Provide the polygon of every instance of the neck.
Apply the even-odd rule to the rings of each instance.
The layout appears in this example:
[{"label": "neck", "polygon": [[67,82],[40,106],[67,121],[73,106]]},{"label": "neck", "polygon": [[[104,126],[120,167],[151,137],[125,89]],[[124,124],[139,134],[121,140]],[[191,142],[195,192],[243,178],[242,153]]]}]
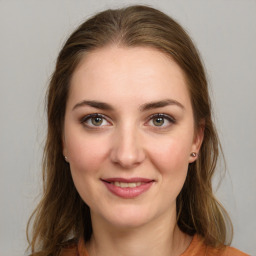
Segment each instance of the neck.
[{"label": "neck", "polygon": [[110,226],[97,218],[97,221],[93,221],[94,219],[92,214],[93,233],[92,238],[86,246],[90,256],[118,255],[125,256],[141,256],[143,251],[143,255],[151,256],[155,255],[168,256],[177,256],[183,253],[190,243],[192,238],[180,231],[180,230],[176,224],[176,213],[170,218],[169,214],[167,219],[162,216],[150,223],[145,224],[139,227],[127,228],[123,228]]}]

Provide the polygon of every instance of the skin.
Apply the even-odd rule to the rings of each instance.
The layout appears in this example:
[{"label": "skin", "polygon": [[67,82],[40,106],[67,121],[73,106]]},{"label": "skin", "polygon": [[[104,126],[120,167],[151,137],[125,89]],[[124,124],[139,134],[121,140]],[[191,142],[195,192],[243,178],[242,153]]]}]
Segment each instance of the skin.
[{"label": "skin", "polygon": [[[79,194],[90,208],[93,228],[93,236],[87,247],[90,255],[143,255],[166,255],[180,255],[189,245],[191,238],[180,231],[176,224],[176,199],[185,181],[189,164],[197,159],[191,156],[191,152],[198,152],[203,139],[203,129],[195,130],[192,107],[183,71],[172,59],[155,49],[147,47],[135,47],[131,48],[114,46],[109,46],[94,51],[86,55],[73,74],[65,115],[63,142],[63,154],[67,157],[75,185]],[[123,198],[115,195],[108,190],[101,180],[114,177],[130,178],[135,177],[147,178],[154,181],[149,190],[134,198]],[[87,117],[91,114],[101,114],[100,119]],[[102,104],[93,105],[91,101],[108,104],[108,109]],[[169,101],[167,105],[150,103]],[[162,113],[166,116],[152,116]]]}]

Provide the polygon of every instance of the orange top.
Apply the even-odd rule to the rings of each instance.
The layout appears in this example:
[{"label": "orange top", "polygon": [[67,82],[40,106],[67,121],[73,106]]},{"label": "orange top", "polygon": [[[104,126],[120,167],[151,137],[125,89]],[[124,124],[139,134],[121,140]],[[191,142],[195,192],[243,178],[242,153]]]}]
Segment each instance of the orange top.
[{"label": "orange top", "polygon": [[[246,254],[232,247],[226,247],[223,249],[218,249],[207,246],[203,243],[203,239],[201,238],[197,235],[196,234],[193,238],[191,243],[184,253],[179,256],[248,256],[248,254]],[[80,239],[78,243],[78,244],[74,242],[62,248],[60,256],[89,256],[89,255],[86,249],[83,239]]]}]

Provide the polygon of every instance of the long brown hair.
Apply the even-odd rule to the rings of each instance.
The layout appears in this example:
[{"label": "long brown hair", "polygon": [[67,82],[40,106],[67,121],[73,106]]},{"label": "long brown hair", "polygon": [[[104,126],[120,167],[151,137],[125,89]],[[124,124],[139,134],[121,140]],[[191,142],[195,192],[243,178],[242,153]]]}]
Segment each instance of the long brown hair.
[{"label": "long brown hair", "polygon": [[71,237],[77,238],[83,236],[86,241],[90,239],[92,231],[89,207],[82,201],[73,183],[69,167],[63,158],[62,145],[63,126],[66,106],[72,74],[85,54],[93,50],[112,44],[128,47],[141,46],[153,47],[163,52],[172,58],[183,70],[186,78],[192,104],[195,122],[195,127],[199,126],[202,120],[204,121],[204,138],[198,160],[190,165],[184,186],[177,198],[177,222],[180,229],[190,235],[198,234],[202,236],[206,244],[216,247],[227,243],[228,226],[232,229],[232,225],[226,212],[214,197],[212,189],[212,180],[220,150],[219,140],[212,120],[211,105],[205,72],[197,50],[190,38],[181,26],[171,18],[158,10],[144,6],[131,6],[123,9],[107,10],[99,13],[82,24],[77,29],[67,40],[58,57],[55,70],[52,76],[49,86],[47,103],[48,125],[48,131],[43,160],[43,198],[29,220],[28,227],[33,219],[32,238],[29,243],[32,255],[57,255],[61,245],[64,241]]}]

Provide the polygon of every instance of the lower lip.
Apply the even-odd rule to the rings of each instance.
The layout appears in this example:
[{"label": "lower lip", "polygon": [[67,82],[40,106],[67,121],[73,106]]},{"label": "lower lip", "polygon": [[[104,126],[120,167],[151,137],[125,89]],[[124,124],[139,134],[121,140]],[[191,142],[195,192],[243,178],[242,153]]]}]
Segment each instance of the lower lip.
[{"label": "lower lip", "polygon": [[130,187],[123,188],[121,187],[116,186],[111,183],[105,182],[103,180],[103,182],[106,186],[110,192],[111,192],[117,196],[124,198],[130,199],[128,198],[133,198],[137,197],[147,191],[152,186],[153,182],[154,181],[142,184],[139,186],[130,188]]}]

